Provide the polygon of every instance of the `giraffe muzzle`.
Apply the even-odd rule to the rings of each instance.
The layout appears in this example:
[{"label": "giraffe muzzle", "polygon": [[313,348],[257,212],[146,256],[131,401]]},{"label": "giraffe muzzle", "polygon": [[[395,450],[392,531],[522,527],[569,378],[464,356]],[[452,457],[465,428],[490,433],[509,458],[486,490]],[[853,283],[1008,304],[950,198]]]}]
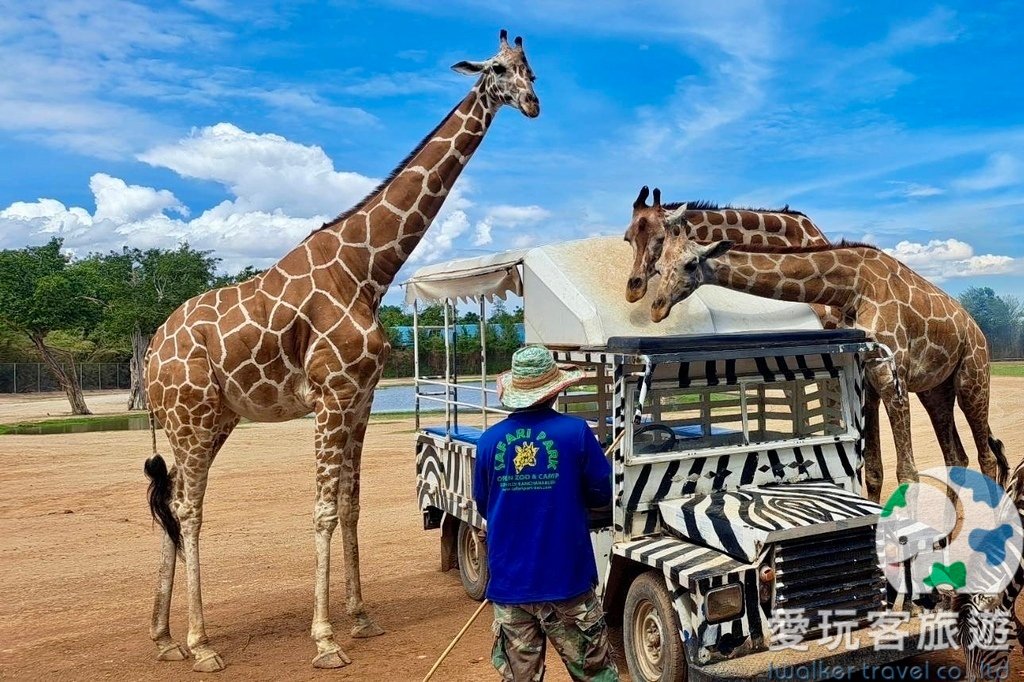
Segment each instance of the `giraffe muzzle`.
[{"label": "giraffe muzzle", "polygon": [[533,93],[526,93],[520,99],[520,104],[519,108],[523,114],[530,118],[535,118],[539,116],[540,110],[540,106],[538,98]]}]

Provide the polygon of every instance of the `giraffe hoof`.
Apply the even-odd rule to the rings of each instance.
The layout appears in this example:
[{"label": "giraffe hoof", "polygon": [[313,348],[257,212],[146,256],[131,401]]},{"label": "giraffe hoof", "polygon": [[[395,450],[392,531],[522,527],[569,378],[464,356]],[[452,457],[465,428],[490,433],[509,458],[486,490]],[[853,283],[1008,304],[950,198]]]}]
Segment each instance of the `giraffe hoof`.
[{"label": "giraffe hoof", "polygon": [[193,666],[193,671],[197,672],[208,673],[218,672],[224,670],[226,666],[220,656],[214,652],[210,652],[203,657],[196,660]]},{"label": "giraffe hoof", "polygon": [[184,647],[177,643],[172,642],[161,647],[157,656],[157,660],[162,661],[180,661],[184,660],[188,657],[189,653]]},{"label": "giraffe hoof", "polygon": [[368,638],[383,635],[385,631],[372,620],[368,618],[353,626],[351,632],[351,636],[355,638]]},{"label": "giraffe hoof", "polygon": [[330,669],[341,668],[351,663],[351,661],[340,648],[335,650],[324,652],[319,654],[313,659],[312,664],[314,668],[323,669]]}]

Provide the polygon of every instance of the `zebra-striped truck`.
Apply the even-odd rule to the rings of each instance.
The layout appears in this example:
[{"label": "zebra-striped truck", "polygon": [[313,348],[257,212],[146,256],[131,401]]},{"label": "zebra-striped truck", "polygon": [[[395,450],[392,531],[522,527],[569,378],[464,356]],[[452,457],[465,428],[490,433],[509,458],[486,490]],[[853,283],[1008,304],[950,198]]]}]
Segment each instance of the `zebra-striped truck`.
[{"label": "zebra-striped truck", "polygon": [[[880,350],[858,330],[816,330],[811,312],[738,294],[713,292],[702,302],[717,332],[708,333],[685,312],[668,336],[627,318],[642,334],[608,335],[607,330],[632,331],[628,325],[614,326],[615,309],[586,317],[581,298],[597,310],[606,297],[598,255],[621,244],[600,239],[424,268],[405,284],[416,315],[417,436],[416,449],[417,491],[426,529],[441,529],[441,570],[458,569],[468,595],[482,600],[487,581],[486,526],[474,503],[471,484],[476,438],[501,414],[489,376],[485,297],[512,293],[524,295],[527,342],[546,342],[560,361],[584,368],[588,378],[559,396],[558,409],[587,419],[612,460],[613,505],[590,515],[591,536],[600,578],[598,587],[609,621],[622,624],[623,646],[632,680],[739,679],[813,679],[841,677],[936,646],[935,623],[922,618],[912,601],[888,586],[876,548],[876,525],[882,508],[862,497],[864,364]],[[417,320],[423,302],[443,301],[446,328],[459,320],[457,300],[478,297],[483,360],[472,379],[454,351],[460,341],[444,331],[444,356],[436,367]],[[735,309],[755,305],[767,309],[760,325],[736,317]]]}]

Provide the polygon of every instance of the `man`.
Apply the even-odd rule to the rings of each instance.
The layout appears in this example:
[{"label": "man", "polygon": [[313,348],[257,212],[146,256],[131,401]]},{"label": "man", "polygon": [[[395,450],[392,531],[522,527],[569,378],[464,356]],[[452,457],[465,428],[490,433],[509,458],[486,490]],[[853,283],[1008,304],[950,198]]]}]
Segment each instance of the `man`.
[{"label": "man", "polygon": [[604,615],[594,591],[598,574],[589,536],[587,508],[606,506],[611,502],[611,471],[601,447],[585,420],[555,412],[553,405],[559,392],[583,378],[582,370],[560,370],[547,348],[529,345],[513,354],[511,371],[498,377],[498,393],[503,405],[514,410],[506,419],[488,429],[478,441],[473,488],[478,510],[486,518],[489,578],[486,595],[494,604],[494,643],[491,660],[506,681],[522,682],[543,680],[546,638],[554,645],[574,680],[604,682],[619,679],[611,657]]}]

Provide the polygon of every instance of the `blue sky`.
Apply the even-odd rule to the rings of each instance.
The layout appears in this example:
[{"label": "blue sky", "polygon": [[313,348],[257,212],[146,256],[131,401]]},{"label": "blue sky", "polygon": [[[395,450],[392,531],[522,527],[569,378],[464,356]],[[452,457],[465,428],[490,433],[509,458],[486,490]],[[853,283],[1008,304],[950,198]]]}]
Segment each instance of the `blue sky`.
[{"label": "blue sky", "polygon": [[946,4],[864,2],[845,8],[829,2],[573,2],[554,0],[520,2],[277,2],[210,0],[151,3],[111,1],[0,2],[0,248],[15,248],[61,235],[74,254],[131,246],[174,246],[180,239],[217,252],[225,270],[272,263],[324,219],[343,211],[392,168],[473,84],[448,68],[459,59],[485,59],[495,53],[499,27],[524,36],[543,112],[532,121],[510,109],[501,113],[407,270],[439,260],[598,234],[621,234],[640,185],[660,186],[668,202],[701,198],[741,205],[786,205],[805,211],[833,238],[867,239],[884,247],[954,294],[971,285],[991,286],[1000,293],[1024,296],[1024,98],[1019,79],[1024,56],[1023,11],[1013,2]]}]

